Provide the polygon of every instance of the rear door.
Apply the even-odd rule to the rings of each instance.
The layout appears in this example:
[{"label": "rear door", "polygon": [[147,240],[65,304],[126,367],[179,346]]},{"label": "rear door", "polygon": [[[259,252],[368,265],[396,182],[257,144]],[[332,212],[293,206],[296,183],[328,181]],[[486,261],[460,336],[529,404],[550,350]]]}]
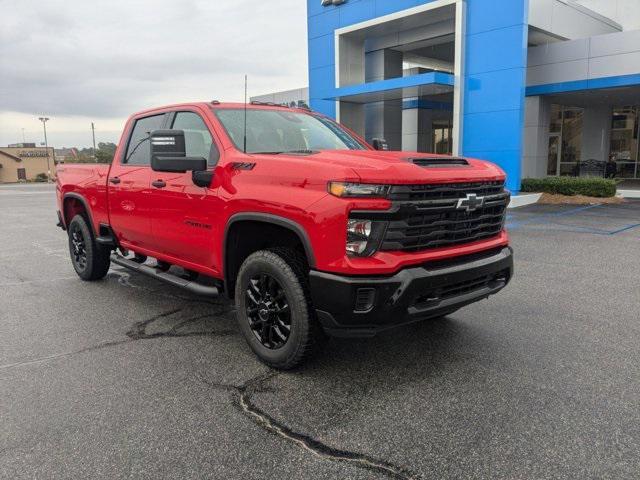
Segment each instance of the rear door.
[{"label": "rear door", "polygon": [[[196,186],[193,182],[191,172],[183,173],[151,172],[152,196],[154,207],[152,218],[152,229],[154,250],[161,254],[194,266],[210,269],[215,273],[219,272],[219,266],[212,264],[213,242],[214,235],[221,235],[218,219],[220,212],[220,201],[214,189]],[[172,112],[166,127],[185,131],[186,156],[208,158],[208,169],[214,169],[219,160],[220,152],[213,130],[199,110],[195,109]]]},{"label": "rear door", "polygon": [[153,206],[151,200],[151,185],[150,150],[149,134],[154,130],[161,129],[166,119],[166,113],[137,118],[133,123],[127,142],[127,146],[122,157],[114,160],[108,183],[109,194],[110,222],[120,242],[124,242],[132,246],[149,247],[151,238],[151,215]]}]

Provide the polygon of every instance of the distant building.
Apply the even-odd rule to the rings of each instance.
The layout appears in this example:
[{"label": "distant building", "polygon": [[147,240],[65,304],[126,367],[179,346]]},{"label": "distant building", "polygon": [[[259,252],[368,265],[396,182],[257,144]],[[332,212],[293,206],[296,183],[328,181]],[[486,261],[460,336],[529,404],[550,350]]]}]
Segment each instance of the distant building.
[{"label": "distant building", "polygon": [[[51,168],[51,176],[55,175],[54,149],[50,146],[48,150],[44,147],[34,147],[24,146],[20,146],[0,147],[0,183],[13,183],[23,181],[34,180],[40,174],[47,174],[48,168]],[[18,144],[21,145],[31,145],[29,144]],[[49,159],[49,166],[47,160],[47,159]]]},{"label": "distant building", "polygon": [[56,164],[60,163],[64,163],[68,161],[72,161],[77,159],[79,155],[78,149],[74,147],[70,148],[63,148],[65,147],[59,149],[55,149],[55,160]]},{"label": "distant building", "polygon": [[266,102],[281,105],[285,104],[294,107],[307,107],[309,104],[309,88],[301,88],[299,89],[288,90],[274,93],[251,97],[251,101]]},{"label": "distant building", "polygon": [[21,143],[9,144],[8,147],[17,148],[35,148],[36,146],[36,144],[32,142],[27,142],[25,143]]}]

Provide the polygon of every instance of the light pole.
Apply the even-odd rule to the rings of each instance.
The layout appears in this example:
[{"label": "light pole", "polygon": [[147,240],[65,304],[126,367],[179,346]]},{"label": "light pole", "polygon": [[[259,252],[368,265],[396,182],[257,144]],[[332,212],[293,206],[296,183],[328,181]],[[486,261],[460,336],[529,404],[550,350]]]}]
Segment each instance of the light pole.
[{"label": "light pole", "polygon": [[93,152],[94,162],[96,162],[97,164],[96,150],[95,133],[95,129],[94,122],[91,122],[92,135],[93,139]]},{"label": "light pole", "polygon": [[39,119],[43,124],[45,142],[45,146],[47,154],[47,167],[48,171],[47,174],[48,182],[51,182],[51,171],[48,146],[47,134],[46,129],[46,122],[50,119],[47,117],[39,117]]}]

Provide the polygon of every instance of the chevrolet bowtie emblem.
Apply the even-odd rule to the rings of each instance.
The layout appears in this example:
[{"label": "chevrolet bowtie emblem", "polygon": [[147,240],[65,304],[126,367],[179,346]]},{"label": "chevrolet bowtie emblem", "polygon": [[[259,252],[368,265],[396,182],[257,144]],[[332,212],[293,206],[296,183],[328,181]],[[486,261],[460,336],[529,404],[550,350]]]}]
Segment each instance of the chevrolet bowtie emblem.
[{"label": "chevrolet bowtie emblem", "polygon": [[472,212],[483,206],[485,198],[483,197],[479,197],[474,193],[466,194],[466,198],[459,199],[456,208],[459,210],[464,210],[467,212]]}]

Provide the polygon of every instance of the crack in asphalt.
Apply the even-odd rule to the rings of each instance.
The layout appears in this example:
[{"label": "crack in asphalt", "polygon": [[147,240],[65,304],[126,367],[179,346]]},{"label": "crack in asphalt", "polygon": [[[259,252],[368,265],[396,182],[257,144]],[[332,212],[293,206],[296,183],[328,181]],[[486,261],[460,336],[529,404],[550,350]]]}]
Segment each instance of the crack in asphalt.
[{"label": "crack in asphalt", "polygon": [[233,402],[241,411],[263,429],[284,439],[321,458],[334,461],[350,463],[358,467],[394,478],[402,480],[419,480],[421,477],[404,467],[399,466],[385,460],[380,460],[368,455],[332,447],[306,434],[294,431],[259,408],[251,400],[254,394],[263,391],[266,382],[280,375],[277,371],[268,373],[251,379],[239,386],[233,388],[235,395]]},{"label": "crack in asphalt", "polygon": [[251,400],[254,394],[265,391],[265,383],[281,375],[280,372],[271,371],[252,378],[239,385],[211,381],[196,373],[197,378],[208,386],[218,390],[226,391],[233,394],[232,401],[233,405],[258,426],[264,430],[294,444],[312,454],[323,459],[340,462],[350,463],[357,467],[378,473],[393,478],[401,480],[421,480],[420,476],[406,468],[394,464],[385,460],[377,459],[368,455],[332,447],[307,434],[295,431],[273,417],[255,405]]},{"label": "crack in asphalt", "polygon": [[180,332],[179,329],[184,327],[189,324],[216,314],[201,315],[183,320],[166,331],[162,331],[149,333],[145,330],[154,322],[178,313],[183,309],[174,309],[154,316],[146,320],[136,323],[126,334],[128,338],[120,340],[107,341],[96,344],[73,351],[54,354],[29,360],[2,365],[0,365],[0,370],[7,370],[12,368],[39,364],[58,359],[98,350],[109,348],[140,340],[147,340],[168,337],[227,336],[234,335],[236,332],[232,330]]}]

